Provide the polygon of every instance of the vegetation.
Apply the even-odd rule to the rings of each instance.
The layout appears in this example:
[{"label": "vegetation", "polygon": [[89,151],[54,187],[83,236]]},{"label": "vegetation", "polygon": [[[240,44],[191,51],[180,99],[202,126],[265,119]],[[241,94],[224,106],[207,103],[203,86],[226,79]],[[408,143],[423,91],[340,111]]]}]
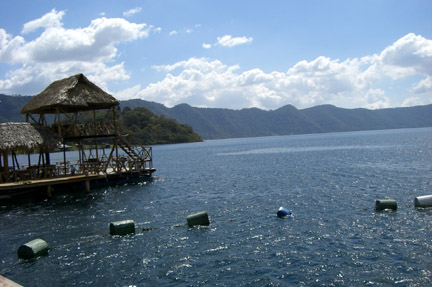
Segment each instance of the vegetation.
[{"label": "vegetation", "polygon": [[[183,104],[170,108],[158,103],[136,99],[121,102],[122,112],[119,112],[119,123],[122,127],[122,133],[128,133],[130,142],[137,144],[152,144],[189,142],[204,139],[230,138],[315,133],[386,129],[432,127],[432,105],[374,110],[360,109],[344,109],[329,105],[318,106],[301,110],[289,105],[274,110],[266,111],[254,108],[238,110],[207,108],[198,108]],[[0,95],[0,122],[17,121],[25,121],[25,116],[18,113],[21,108],[31,97],[24,97]],[[103,118],[103,114],[99,114],[98,119]],[[89,115],[89,121],[93,119],[93,115]]]},{"label": "vegetation", "polygon": [[[128,134],[128,140],[131,144],[142,145],[164,144],[177,143],[184,143],[202,141],[201,137],[193,130],[191,126],[179,123],[175,120],[166,118],[164,115],[156,115],[148,109],[143,107],[137,107],[133,109],[129,107],[124,107],[121,112],[117,112],[117,117],[119,128],[122,134]],[[5,122],[25,122],[25,116],[20,114],[20,110],[24,104],[28,102],[33,97],[29,96],[8,96],[0,94],[0,123]],[[82,122],[93,122],[93,112],[80,113],[79,120]],[[100,111],[96,115],[96,120],[112,120],[112,113]],[[54,118],[50,114],[47,119],[50,123]],[[64,123],[68,120],[62,119]],[[103,143],[103,140],[99,142]]]},{"label": "vegetation", "polygon": [[361,109],[344,109],[329,105],[325,105],[304,109],[298,109],[293,106],[287,105],[275,110],[266,111],[255,108],[238,110],[211,108],[202,108],[192,107],[186,104],[182,104],[169,108],[157,103],[140,100],[121,101],[121,106],[133,105],[134,107],[143,106],[158,114],[163,114],[167,117],[189,125],[204,139],[251,137],[281,135],[338,132],[387,129],[432,127],[432,105],[398,108],[391,108],[375,110]]},{"label": "vegetation", "polygon": [[29,101],[33,97],[29,96],[7,96],[0,93],[0,123],[7,122],[25,122],[25,115],[20,114],[20,111],[23,105]]},{"label": "vegetation", "polygon": [[128,134],[128,140],[133,144],[147,145],[175,143],[182,143],[202,141],[201,137],[196,133],[193,130],[189,125],[180,124],[175,120],[167,118],[163,115],[158,116],[146,108],[142,107],[138,107],[132,110],[131,108],[125,107],[122,112],[119,121],[119,125],[122,132]]},{"label": "vegetation", "polygon": [[[188,125],[180,124],[175,120],[166,118],[164,115],[156,115],[148,109],[144,107],[137,107],[133,109],[129,107],[124,107],[122,111],[118,110],[116,114],[118,127],[121,134],[126,135],[129,142],[133,145],[148,145],[161,144],[182,143],[197,142],[202,141],[201,137]],[[112,113],[109,111],[96,111],[96,121],[113,120]],[[79,122],[84,123],[92,123],[94,115],[92,111],[79,113]],[[100,140],[99,142],[103,144],[108,144],[109,141]]]}]

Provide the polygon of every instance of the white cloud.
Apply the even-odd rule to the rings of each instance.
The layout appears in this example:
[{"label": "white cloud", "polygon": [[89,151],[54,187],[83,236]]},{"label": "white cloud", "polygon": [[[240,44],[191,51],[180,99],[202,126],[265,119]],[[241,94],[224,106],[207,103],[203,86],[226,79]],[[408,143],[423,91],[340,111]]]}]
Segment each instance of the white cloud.
[{"label": "white cloud", "polygon": [[141,85],[138,84],[130,88],[125,89],[121,91],[115,93],[115,97],[119,100],[125,100],[133,98],[136,98],[138,93],[142,90]]},{"label": "white cloud", "polygon": [[[422,80],[415,85],[414,86],[411,90],[412,92],[416,94],[427,93],[431,94],[432,90],[432,76],[428,76],[428,77]],[[431,96],[431,101],[432,99],[432,94]]]},{"label": "white cloud", "polygon": [[22,32],[24,34],[31,32],[39,28],[44,28],[59,27],[63,26],[61,21],[65,13],[66,12],[62,11],[57,12],[54,8],[53,10],[42,17],[38,19],[29,22],[25,24],[24,25]]},{"label": "white cloud", "polygon": [[388,47],[381,53],[380,57],[385,66],[387,66],[390,70],[394,68],[397,70],[395,71],[387,73],[394,78],[400,78],[412,74],[421,73],[429,75],[432,75],[432,41],[421,36],[410,33],[398,40],[392,45]]},{"label": "white cloud", "polygon": [[12,36],[6,33],[5,29],[0,29],[0,61],[9,64],[13,64],[20,61],[24,56],[20,50],[25,41],[23,37],[19,36],[12,38]]},{"label": "white cloud", "polygon": [[217,44],[224,47],[232,47],[240,45],[249,44],[253,41],[253,38],[251,37],[233,37],[230,35],[224,35],[226,36],[218,37],[217,40]]},{"label": "white cloud", "polygon": [[75,62],[45,63],[25,65],[18,69],[9,72],[6,80],[0,80],[0,91],[14,90],[14,92],[8,94],[34,94],[27,91],[32,90],[38,92],[42,91],[47,85],[56,80],[68,77],[75,74],[84,72],[86,76],[98,86],[107,91],[109,90],[108,83],[112,81],[125,80],[129,78],[130,76],[124,67],[124,63],[109,65],[99,62],[80,62]]},{"label": "white cloud", "polygon": [[92,20],[89,26],[84,28],[70,29],[64,28],[61,20],[66,12],[53,10],[40,18],[25,24],[23,31],[27,33],[42,27],[44,31],[35,39],[28,42],[21,36],[13,37],[0,28],[0,62],[15,65],[15,69],[9,72],[6,79],[0,79],[0,92],[8,93],[8,91],[23,91],[27,94],[29,90],[35,91],[41,85],[45,86],[52,81],[75,73],[82,72],[94,79],[103,87],[108,87],[107,82],[114,79],[121,80],[129,78],[123,63],[116,65],[115,60],[119,53],[116,47],[118,43],[131,41],[141,38],[146,38],[152,30],[159,31],[151,26],[133,23],[121,18],[99,18]]},{"label": "white cloud", "polygon": [[201,29],[201,24],[197,24],[192,27],[184,27],[179,30],[172,30],[169,32],[169,36],[172,36],[180,34],[191,34]]},{"label": "white cloud", "polygon": [[[19,63],[39,62],[78,61],[94,61],[111,59],[116,56],[117,52],[115,44],[122,42],[130,41],[149,36],[150,27],[145,24],[138,24],[132,23],[120,18],[107,18],[103,17],[91,21],[90,25],[86,28],[72,29],[63,29],[61,25],[47,28],[38,38],[30,42],[25,42],[24,37],[18,36],[12,39],[4,31],[0,31],[1,50],[0,57],[0,61],[4,62]],[[45,14],[41,19],[46,18]]]},{"label": "white cloud", "polygon": [[366,103],[368,103],[363,107],[370,109],[376,109],[389,108],[390,106],[390,99],[386,96],[384,91],[380,89],[370,89],[366,94],[364,98]]},{"label": "white cloud", "polygon": [[126,17],[130,17],[140,12],[141,12],[142,8],[141,7],[137,7],[132,9],[131,9],[127,11],[123,12],[123,16]]},{"label": "white cloud", "polygon": [[[274,109],[287,104],[291,104],[299,108],[303,108],[323,104],[332,104],[345,107],[363,107],[372,109],[385,108],[397,105],[427,104],[432,102],[432,73],[430,64],[432,60],[432,41],[413,34],[408,34],[386,48],[379,54],[346,60],[342,61],[321,56],[311,61],[300,61],[285,72],[276,71],[267,73],[259,69],[253,69],[241,72],[239,66],[235,65],[231,66],[223,64],[221,61],[204,58],[192,58],[169,65],[156,66],[152,68],[167,74],[163,80],[149,85],[135,95],[144,99],[158,101],[170,106],[185,102],[197,106],[238,108],[253,107],[268,109]],[[384,82],[401,80],[414,75],[424,78],[410,89],[406,91],[406,99],[398,102],[392,102],[391,90],[385,90],[378,87]],[[416,92],[418,96],[412,97],[409,92]]]},{"label": "white cloud", "polygon": [[[228,65],[217,59],[199,58],[194,57],[167,65],[157,65],[152,68],[162,73],[163,79],[144,87],[138,84],[128,89],[115,93],[120,99],[141,98],[158,102],[171,106],[185,102],[195,106],[235,108],[257,107],[267,109],[274,109],[290,103],[300,109],[321,104],[332,104],[344,107],[384,108],[394,106],[424,104],[432,103],[432,41],[419,35],[408,34],[375,54],[357,58],[342,60],[321,56],[309,61],[302,60],[283,71],[265,72],[258,68],[242,71],[238,65]],[[159,32],[160,28],[130,22],[124,19],[103,17],[93,20],[87,27],[72,29],[64,27],[62,20],[66,12],[53,10],[40,18],[25,24],[21,35],[14,36],[7,33],[4,29],[0,29],[0,62],[13,67],[0,82],[0,93],[13,94],[33,94],[39,92],[52,81],[82,72],[103,89],[108,91],[110,82],[130,79],[130,74],[126,69],[127,63],[119,62],[118,44],[148,37],[151,32]],[[217,45],[228,47],[251,43],[253,38],[224,35],[214,44],[203,43],[202,47],[207,49]],[[404,91],[397,91],[405,97],[394,100],[393,91],[387,87],[398,81],[403,81],[411,78],[410,87]],[[37,33],[40,29],[40,33],[30,41],[26,41],[26,33]],[[169,35],[175,35],[177,31],[171,31]]]},{"label": "white cloud", "polygon": [[[407,107],[412,106],[422,105],[426,104],[425,102],[418,97],[413,96],[404,100],[401,106],[403,107]],[[427,103],[430,104],[431,102]]]},{"label": "white cloud", "polygon": [[209,49],[213,46],[210,44],[204,43],[203,42],[202,47],[206,49]]},{"label": "white cloud", "polygon": [[[253,106],[268,109],[273,109],[289,103],[299,107],[305,107],[322,103],[335,101],[345,92],[349,92],[363,87],[351,73],[357,69],[350,66],[357,61],[349,61],[342,63],[322,56],[311,62],[301,61],[287,72],[278,72],[266,73],[259,69],[254,69],[238,73],[239,66],[228,66],[219,61],[202,58],[194,58],[171,65],[153,67],[159,71],[168,73],[164,80],[149,86],[139,93],[140,97],[151,100],[160,101],[168,105],[174,105],[185,101],[192,104],[201,106],[243,108]],[[177,75],[171,73],[179,71]]]}]

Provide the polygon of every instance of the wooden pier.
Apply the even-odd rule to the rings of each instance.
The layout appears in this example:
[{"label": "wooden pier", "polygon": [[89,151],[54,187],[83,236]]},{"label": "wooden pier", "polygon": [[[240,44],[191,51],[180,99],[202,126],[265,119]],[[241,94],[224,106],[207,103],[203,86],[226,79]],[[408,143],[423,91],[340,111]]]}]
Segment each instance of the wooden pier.
[{"label": "wooden pier", "polygon": [[[116,114],[119,104],[117,100],[92,83],[82,73],[74,76],[52,83],[44,91],[33,98],[22,108],[21,113],[26,115],[27,123],[10,123],[0,124],[0,199],[19,198],[25,194],[40,192],[44,192],[49,196],[57,190],[78,189],[89,192],[92,187],[134,181],[150,179],[155,171],[152,165],[152,147],[132,146],[117,128]],[[62,162],[52,163],[50,153],[58,151],[62,148],[63,156]],[[69,159],[66,149],[67,145],[75,147],[78,153],[78,159]],[[19,154],[27,155],[27,162],[23,164],[18,161]],[[38,162],[31,162],[31,154],[38,154]],[[109,146],[108,152],[103,147]]]},{"label": "wooden pier", "polygon": [[23,286],[7,278],[0,275],[0,287],[23,287]]}]

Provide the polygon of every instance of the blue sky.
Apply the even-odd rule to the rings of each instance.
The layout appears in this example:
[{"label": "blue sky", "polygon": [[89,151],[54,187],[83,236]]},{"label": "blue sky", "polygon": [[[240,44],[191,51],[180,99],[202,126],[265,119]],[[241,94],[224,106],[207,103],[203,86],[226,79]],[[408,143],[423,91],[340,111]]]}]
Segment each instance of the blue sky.
[{"label": "blue sky", "polygon": [[139,98],[162,103],[170,107],[182,103],[187,103],[193,106],[240,109],[254,107],[270,110],[289,104],[301,109],[326,103],[346,108],[367,108],[371,109],[432,104],[432,0],[299,1],[278,0],[264,1],[129,1],[99,0],[89,1],[0,1],[0,93],[11,95],[34,95],[40,93],[52,81],[81,73],[120,100]]}]

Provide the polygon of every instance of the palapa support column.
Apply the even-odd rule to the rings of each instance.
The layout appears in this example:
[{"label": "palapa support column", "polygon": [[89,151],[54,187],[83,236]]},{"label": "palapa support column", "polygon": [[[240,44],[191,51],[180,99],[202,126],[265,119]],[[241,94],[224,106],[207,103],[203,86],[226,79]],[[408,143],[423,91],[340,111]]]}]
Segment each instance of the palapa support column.
[{"label": "palapa support column", "polygon": [[4,168],[3,167],[4,172],[5,182],[8,182],[9,180],[9,170],[8,155],[7,151],[5,151],[3,152]]},{"label": "palapa support column", "polygon": [[88,193],[90,193],[91,188],[90,181],[91,180],[85,180],[84,184],[85,188],[85,192]]},{"label": "palapa support column", "polygon": [[52,185],[48,185],[47,188],[47,194],[48,198],[51,198],[52,197],[52,193],[53,189]]}]

